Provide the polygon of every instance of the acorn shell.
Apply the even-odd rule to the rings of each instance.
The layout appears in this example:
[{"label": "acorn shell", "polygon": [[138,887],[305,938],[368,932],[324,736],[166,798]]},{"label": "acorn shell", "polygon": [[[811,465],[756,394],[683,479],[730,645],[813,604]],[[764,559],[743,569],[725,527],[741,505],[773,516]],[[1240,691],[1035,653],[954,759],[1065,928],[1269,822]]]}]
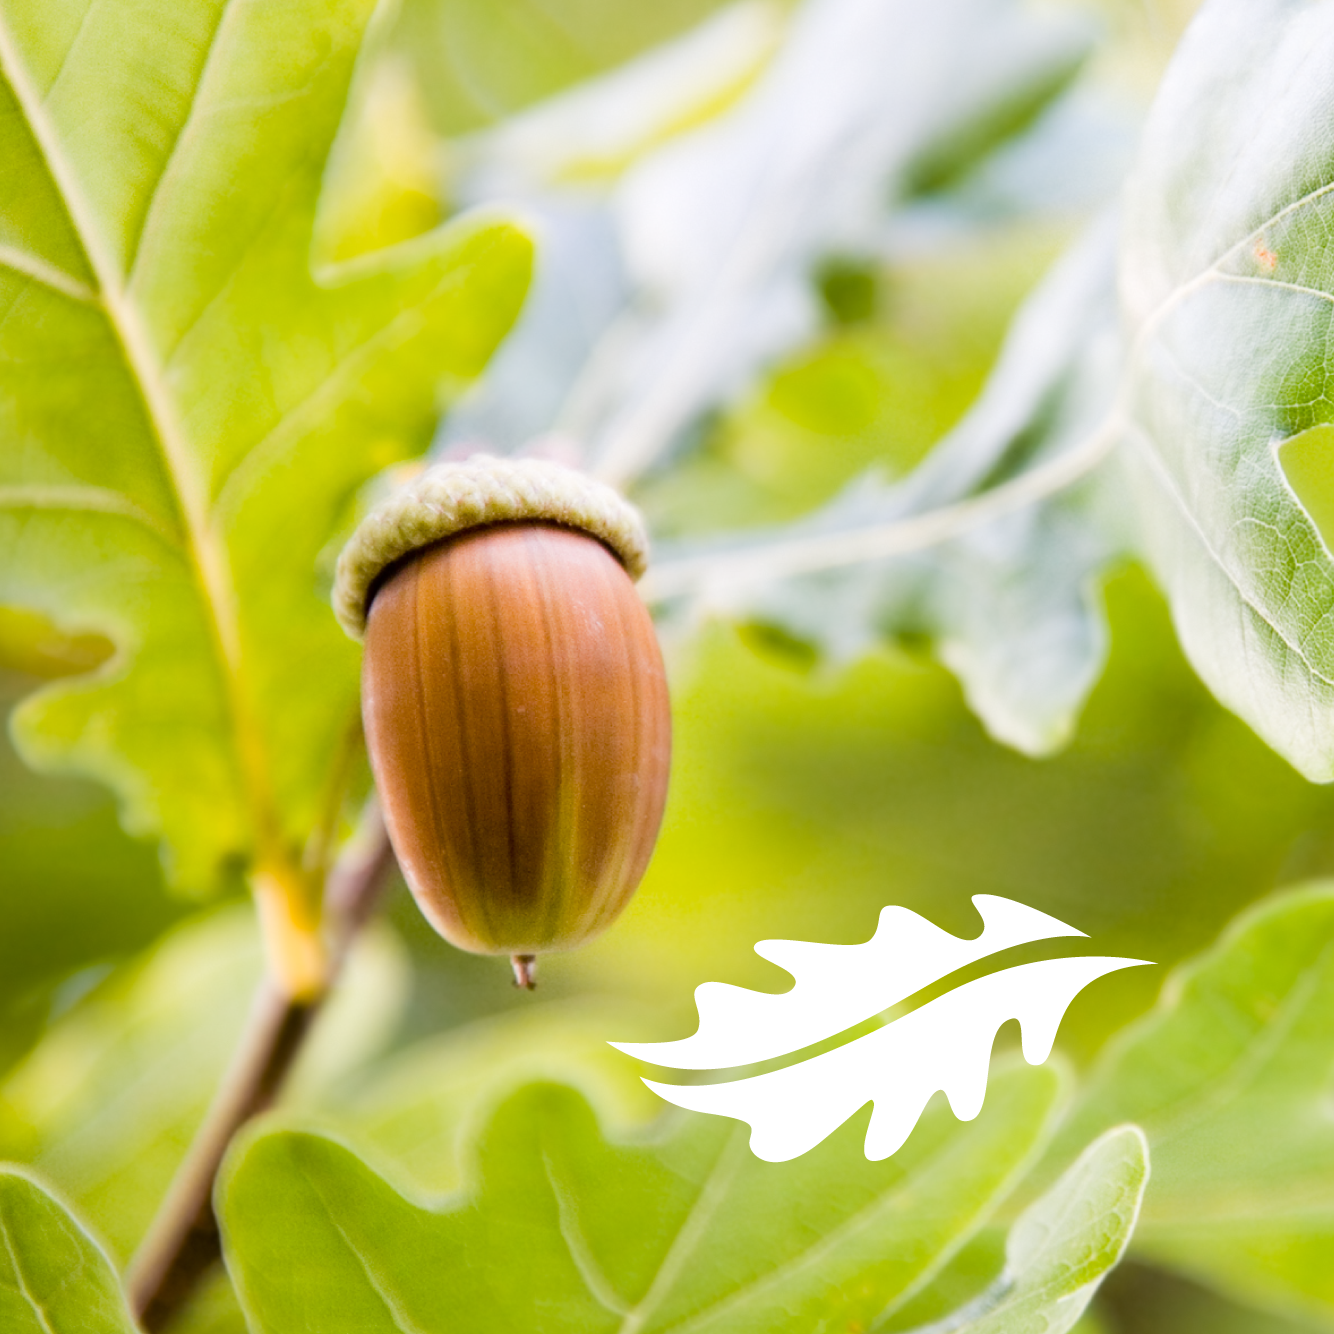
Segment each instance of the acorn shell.
[{"label": "acorn shell", "polygon": [[365,638],[363,715],[370,756],[390,836],[406,879],[424,915],[448,941],[470,952],[530,955],[573,947],[603,931],[623,909],[644,874],[660,824],[666,791],[670,746],[670,715],[662,659],[650,618],[623,566],[607,547],[584,532],[543,523],[519,522],[473,529],[416,552],[389,571],[372,595]]}]

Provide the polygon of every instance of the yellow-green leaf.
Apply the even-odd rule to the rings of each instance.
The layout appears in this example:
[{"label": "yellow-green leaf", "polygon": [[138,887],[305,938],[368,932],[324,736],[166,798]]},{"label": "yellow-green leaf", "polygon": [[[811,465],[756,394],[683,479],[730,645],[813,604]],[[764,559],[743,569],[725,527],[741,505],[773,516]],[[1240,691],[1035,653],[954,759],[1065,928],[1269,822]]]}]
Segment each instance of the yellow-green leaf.
[{"label": "yellow-green leaf", "polygon": [[19,709],[13,726],[30,763],[95,775],[117,788],[128,828],[167,839],[178,881],[197,888],[256,855],[282,863],[314,824],[355,709],[356,655],[328,614],[316,562],[367,477],[426,446],[445,382],[476,374],[513,319],[527,283],[531,244],[514,226],[474,218],[336,269],[311,271],[311,238],[326,162],[373,0],[147,0],[104,6],[88,0],[4,0],[0,5],[0,146],[7,162],[0,237],[0,602],[47,615],[62,631],[105,634],[118,651],[94,673],[46,685]]}]

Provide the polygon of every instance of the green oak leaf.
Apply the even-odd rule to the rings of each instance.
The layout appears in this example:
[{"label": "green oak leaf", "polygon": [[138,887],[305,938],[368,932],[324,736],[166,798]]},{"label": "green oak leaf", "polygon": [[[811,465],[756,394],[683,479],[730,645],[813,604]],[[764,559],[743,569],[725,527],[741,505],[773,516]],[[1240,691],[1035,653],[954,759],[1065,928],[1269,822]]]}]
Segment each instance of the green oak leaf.
[{"label": "green oak leaf", "polygon": [[0,1169],[0,1327],[8,1334],[137,1334],[115,1272],[106,1256],[71,1214],[28,1176],[11,1168]]},{"label": "green oak leaf", "polygon": [[787,1164],[765,1164],[748,1153],[745,1128],[718,1118],[688,1118],[659,1139],[609,1144],[586,1101],[565,1086],[530,1084],[503,1103],[478,1137],[469,1193],[434,1208],[408,1199],[345,1146],[298,1129],[261,1130],[242,1141],[226,1163],[217,1196],[229,1269],[254,1330],[274,1334],[320,1329],[321,1334],[519,1330],[566,1331],[783,1331],[863,1324],[890,1314],[927,1281],[985,1220],[1025,1167],[1043,1132],[1060,1084],[1053,1070],[1012,1064],[994,1076],[985,1108],[976,1121],[961,1126],[938,1098],[900,1154],[873,1164],[861,1155],[866,1119],[861,1113],[812,1153]]},{"label": "green oak leaf", "polygon": [[1329,1116],[1329,1092],[1334,1071],[1334,884],[1318,883],[1268,899],[1239,917],[1214,948],[1170,977],[1158,1007],[1109,1045],[1047,1160],[1059,1164],[1103,1126],[1129,1119],[1144,1127],[1155,1167],[1135,1243],[1137,1254],[1178,1269],[1244,1302],[1331,1318],[1334,1310],[1334,1123]]},{"label": "green oak leaf", "polygon": [[602,1121],[616,1127],[642,1127],[662,1113],[663,1103],[644,1086],[633,1065],[607,1043],[606,1034],[626,1025],[633,1010],[623,1000],[613,1003],[577,999],[545,1003],[489,1017],[423,1039],[378,1061],[337,1105],[321,1108],[320,1121],[339,1136],[347,1137],[432,1195],[442,1195],[461,1186],[460,1129],[472,1119],[476,1105],[493,1103],[519,1086],[544,1079],[576,1086],[596,1108]]},{"label": "green oak leaf", "polygon": [[93,775],[117,789],[127,829],[165,838],[176,880],[195,889],[216,882],[220,869],[254,860],[272,875],[290,874],[299,849],[329,804],[355,711],[357,654],[331,619],[316,565],[367,478],[426,446],[445,383],[476,374],[512,321],[525,291],[532,250],[525,235],[498,220],[471,219],[337,268],[312,268],[311,241],[323,174],[373,0],[307,0],[276,6],[257,0],[147,0],[107,6],[84,0],[4,0],[0,5],[0,133],[8,178],[0,223],[0,601],[44,614],[62,628],[103,633],[118,652],[94,673],[46,685],[15,711],[13,733],[30,764]]},{"label": "green oak leaf", "polygon": [[1310,457],[1329,448],[1328,432],[1296,444],[1296,437],[1334,422],[1334,360],[1329,352],[1334,310],[1334,84],[1326,75],[1334,54],[1334,3],[1285,0],[1212,0],[1189,29],[1166,75],[1144,134],[1142,154],[1127,193],[1121,274],[1125,310],[1134,339],[1125,406],[1148,547],[1169,595],[1184,648],[1211,689],[1308,777],[1323,782],[1334,777],[1334,562],[1320,535],[1328,514],[1326,473]]}]

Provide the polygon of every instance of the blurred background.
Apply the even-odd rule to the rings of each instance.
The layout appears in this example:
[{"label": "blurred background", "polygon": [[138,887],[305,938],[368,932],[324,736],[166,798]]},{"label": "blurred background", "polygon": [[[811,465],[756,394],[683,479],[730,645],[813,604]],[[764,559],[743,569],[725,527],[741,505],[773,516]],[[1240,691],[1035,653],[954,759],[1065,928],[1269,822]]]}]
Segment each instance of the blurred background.
[{"label": "blurred background", "polygon": [[[676,732],[667,822],[648,876],[624,918],[591,948],[544,960],[536,996],[516,993],[504,962],[460,954],[435,937],[397,886],[293,1095],[350,1108],[409,1156],[417,1133],[501,1049],[525,1072],[551,1056],[554,1031],[630,1118],[654,1111],[604,1039],[665,1040],[694,1030],[693,988],[708,979],[782,991],[788,978],[751,951],[762,937],[851,942],[869,938],[882,905],[903,903],[957,934],[976,934],[975,893],[1011,895],[1083,929],[1099,951],[1172,963],[1204,947],[1240,908],[1271,890],[1334,870],[1334,791],[1309,785],[1206,694],[1179,652],[1163,600],[1139,565],[1123,559],[1100,587],[1111,631],[1106,664],[1069,745],[1051,758],[1031,759],[990,739],[929,647],[901,641],[835,667],[772,628],[716,617],[665,628]],[[700,403],[682,445],[633,490],[661,537],[789,520],[823,502],[871,464],[902,476],[967,412],[993,366],[1012,315],[1054,258],[1114,196],[1160,73],[1195,7],[1189,0],[1064,0],[1041,7],[1088,35],[1053,85],[924,183],[875,257],[829,255],[811,275],[818,321]],[[793,6],[684,0],[406,0],[381,26],[329,178],[325,221],[330,252],[342,259],[416,236],[467,204],[527,207],[556,254],[539,282],[575,284],[587,300],[563,305],[564,337],[546,340],[547,369],[513,358],[445,417],[438,449],[519,444],[572,378],[560,359],[579,361],[627,278],[596,244],[620,184],[637,165],[745,93],[780,43]],[[242,1019],[258,958],[242,897],[200,906],[166,892],[154,847],[125,836],[108,792],[85,781],[35,776],[0,739],[0,1143],[0,1155],[35,1161],[85,1207],[122,1256],[134,1243]],[[1298,1329],[1132,1264],[1109,1281],[1097,1320],[1124,1331]],[[67,638],[28,614],[0,608],[0,702],[6,709],[42,681],[90,670],[108,651],[96,638]],[[1165,968],[1118,972],[1079,997],[1061,1029],[1060,1047],[1078,1064],[1154,1000]],[[197,1330],[236,1328],[224,1294],[192,1315]],[[513,376],[528,375],[532,401],[504,397]],[[421,1169],[446,1188],[449,1167],[423,1157]],[[375,1119],[397,1088],[395,1125]],[[356,1072],[379,1061],[373,1096]]]}]

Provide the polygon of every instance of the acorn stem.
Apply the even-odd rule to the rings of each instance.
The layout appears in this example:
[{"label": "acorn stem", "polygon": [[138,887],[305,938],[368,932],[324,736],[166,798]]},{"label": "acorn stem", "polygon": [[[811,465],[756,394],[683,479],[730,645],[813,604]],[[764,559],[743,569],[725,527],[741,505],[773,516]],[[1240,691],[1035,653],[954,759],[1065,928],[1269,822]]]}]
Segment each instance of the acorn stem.
[{"label": "acorn stem", "polygon": [[514,975],[514,985],[518,988],[531,991],[536,988],[536,956],[532,954],[515,954],[510,957]]}]

